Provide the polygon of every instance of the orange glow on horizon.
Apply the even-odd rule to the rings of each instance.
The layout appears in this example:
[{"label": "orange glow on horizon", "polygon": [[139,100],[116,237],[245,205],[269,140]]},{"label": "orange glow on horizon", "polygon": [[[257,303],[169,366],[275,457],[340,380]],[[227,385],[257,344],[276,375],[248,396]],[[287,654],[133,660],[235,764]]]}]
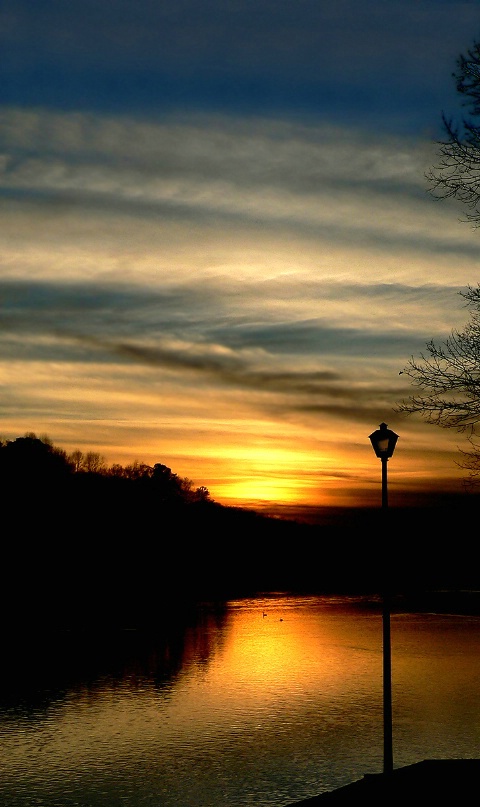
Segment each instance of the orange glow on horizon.
[{"label": "orange glow on horizon", "polygon": [[[205,486],[213,500],[222,505],[252,509],[276,517],[296,518],[303,509],[372,507],[379,506],[381,498],[381,464],[374,454],[368,436],[377,424],[354,428],[352,441],[348,442],[332,422],[322,422],[315,431],[307,424],[290,424],[276,437],[270,433],[266,436],[263,423],[250,421],[248,428],[235,431],[233,423],[228,434],[214,422],[208,427],[204,420],[200,428],[195,428],[195,421],[184,423],[185,431],[177,428],[172,432],[158,428],[157,424],[112,424],[99,421],[87,425],[78,440],[78,424],[59,424],[47,419],[37,430],[26,428],[1,435],[11,440],[33,430],[38,436],[47,435],[56,446],[66,451],[98,452],[108,464],[128,465],[136,461],[150,465],[160,462],[182,477],[192,480],[194,487]],[[419,441],[417,424],[398,424],[392,417],[390,426],[400,435],[394,455],[388,463],[389,504],[396,507],[422,496],[434,496],[439,492],[461,494],[463,490],[464,471],[458,465],[459,455],[456,437],[432,428]],[[438,431],[443,440],[443,447],[438,446]],[[115,445],[111,440],[111,434],[117,438]]]},{"label": "orange glow on horizon", "polygon": [[[5,177],[16,197],[3,207],[3,276],[6,281],[3,337],[1,437],[10,440],[31,432],[49,437],[60,450],[99,453],[108,464],[161,463],[196,486],[205,486],[217,503],[279,512],[283,508],[376,505],[380,495],[380,465],[367,438],[384,420],[400,437],[388,470],[391,503],[415,492],[461,491],[459,434],[394,414],[397,403],[412,390],[402,368],[433,336],[438,341],[469,320],[460,294],[477,274],[478,235],[460,227],[449,205],[436,206],[420,191],[426,162],[434,155],[433,144],[423,138],[373,141],[349,126],[309,125],[217,114],[168,116],[147,122],[107,114],[77,115],[40,109],[4,109],[4,153],[17,155]],[[367,181],[369,189],[359,210],[354,191]]]}]

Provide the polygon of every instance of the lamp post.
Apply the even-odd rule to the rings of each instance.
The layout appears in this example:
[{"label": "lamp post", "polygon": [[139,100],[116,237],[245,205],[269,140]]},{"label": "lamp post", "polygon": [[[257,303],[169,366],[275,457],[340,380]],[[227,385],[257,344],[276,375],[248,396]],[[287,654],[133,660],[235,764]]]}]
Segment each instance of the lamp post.
[{"label": "lamp post", "polygon": [[[389,581],[384,580],[382,619],[383,625],[383,701],[384,723],[384,774],[391,774],[393,769],[392,718],[391,667],[390,605],[390,588]],[[372,446],[377,457],[381,458],[382,466],[382,512],[386,513],[388,506],[387,466],[388,459],[392,456],[399,436],[387,427],[387,423],[381,423],[378,429],[369,436]],[[386,570],[384,569],[384,579]]]}]

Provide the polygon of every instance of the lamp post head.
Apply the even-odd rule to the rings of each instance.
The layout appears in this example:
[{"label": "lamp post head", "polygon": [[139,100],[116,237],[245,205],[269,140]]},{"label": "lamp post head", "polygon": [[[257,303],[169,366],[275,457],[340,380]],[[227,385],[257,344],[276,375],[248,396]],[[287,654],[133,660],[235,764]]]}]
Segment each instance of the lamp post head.
[{"label": "lamp post head", "polygon": [[398,439],[398,435],[387,427],[387,423],[381,423],[378,429],[371,434],[369,436],[374,451],[377,457],[383,460],[387,460],[392,456]]}]

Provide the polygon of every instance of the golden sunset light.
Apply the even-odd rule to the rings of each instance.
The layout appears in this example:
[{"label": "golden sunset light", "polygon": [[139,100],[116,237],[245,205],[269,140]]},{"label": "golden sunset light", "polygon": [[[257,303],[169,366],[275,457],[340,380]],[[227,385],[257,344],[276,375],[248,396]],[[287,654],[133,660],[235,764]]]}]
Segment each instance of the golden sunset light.
[{"label": "golden sunset light", "polygon": [[474,531],[480,495],[480,6],[466,0],[58,0],[2,0],[0,11],[0,472],[5,537],[2,544],[0,707],[0,807],[311,807],[325,803],[395,805],[414,799],[455,807],[475,794],[480,774],[479,741],[480,584]]},{"label": "golden sunset light", "polygon": [[[404,118],[391,118],[384,108],[370,118],[352,95],[347,113],[310,100],[304,114],[292,113],[287,99],[267,112],[252,104],[247,112],[215,103],[161,104],[161,93],[138,109],[127,91],[121,104],[50,101],[45,86],[32,103],[15,83],[0,110],[2,302],[0,437],[10,440],[31,432],[49,437],[60,449],[99,452],[107,463],[158,462],[206,487],[218,503],[262,507],[375,504],[378,470],[367,435],[384,421],[401,436],[391,467],[392,502],[426,491],[461,492],[463,473],[458,463],[462,437],[395,413],[396,405],[411,393],[409,379],[399,371],[433,339],[441,342],[468,320],[460,293],[477,280],[478,233],[461,223],[455,202],[434,200],[427,192],[425,174],[435,160],[443,106],[457,109],[450,73],[470,26],[470,16],[448,39],[441,70],[431,74],[430,106],[405,99]],[[115,71],[123,71],[122,54],[110,43]]]}]

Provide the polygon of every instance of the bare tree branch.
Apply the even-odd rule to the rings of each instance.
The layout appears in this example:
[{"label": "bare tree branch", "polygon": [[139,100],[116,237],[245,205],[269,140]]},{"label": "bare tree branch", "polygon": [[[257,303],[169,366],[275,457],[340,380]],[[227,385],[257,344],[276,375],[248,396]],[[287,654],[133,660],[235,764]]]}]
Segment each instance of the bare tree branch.
[{"label": "bare tree branch", "polygon": [[466,221],[472,224],[475,228],[480,226],[480,127],[472,120],[480,115],[480,42],[476,42],[465,56],[461,55],[457,61],[457,72],[453,74],[457,90],[463,99],[463,105],[469,109],[471,118],[464,117],[459,124],[455,125],[451,118],[442,115],[443,125],[447,140],[439,141],[439,161],[426,175],[432,195],[437,199],[456,198],[467,210]]},{"label": "bare tree branch", "polygon": [[463,332],[454,331],[444,343],[437,345],[432,341],[426,344],[426,353],[421,353],[418,359],[412,357],[402,372],[410,378],[413,386],[418,391],[398,404],[395,411],[409,415],[419,414],[429,423],[445,428],[452,428],[466,435],[471,447],[468,451],[461,450],[464,460],[458,464],[470,473],[465,481],[466,487],[480,486],[480,445],[475,439],[480,433],[480,285],[475,288],[469,286],[466,292],[461,292],[471,310],[471,318]]}]

